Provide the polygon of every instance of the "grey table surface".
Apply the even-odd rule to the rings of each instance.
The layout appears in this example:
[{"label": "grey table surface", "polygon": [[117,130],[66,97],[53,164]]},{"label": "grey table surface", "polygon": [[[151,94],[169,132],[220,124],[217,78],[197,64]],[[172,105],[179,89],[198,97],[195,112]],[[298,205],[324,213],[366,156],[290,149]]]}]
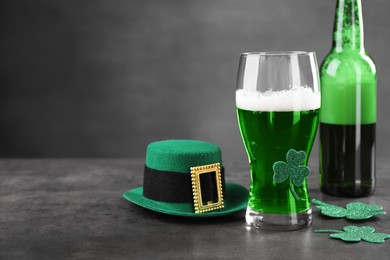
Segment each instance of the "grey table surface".
[{"label": "grey table surface", "polygon": [[[126,159],[22,159],[0,160],[0,259],[64,259],[68,258],[129,259],[154,259],[158,258],[171,259],[206,258],[286,259],[389,259],[390,251],[390,240],[380,245],[365,242],[349,243],[336,239],[331,239],[328,234],[313,233],[315,229],[340,229],[347,225],[370,225],[379,232],[390,233],[389,214],[364,221],[350,221],[343,219],[332,219],[322,216],[315,208],[313,225],[309,228],[297,231],[279,232],[256,230],[248,230],[244,222],[244,211],[225,217],[196,220],[165,215],[144,209],[129,202],[122,198],[122,193],[128,190],[142,185],[144,162],[142,158]],[[322,194],[318,189],[318,173],[316,165],[312,166],[313,173],[309,179],[310,196],[340,206],[352,201],[380,204],[390,212],[390,185],[389,162],[377,161],[377,177],[378,183],[375,195],[366,198],[352,199],[333,197]],[[248,167],[244,163],[225,162],[227,181],[233,181],[249,187]]]}]

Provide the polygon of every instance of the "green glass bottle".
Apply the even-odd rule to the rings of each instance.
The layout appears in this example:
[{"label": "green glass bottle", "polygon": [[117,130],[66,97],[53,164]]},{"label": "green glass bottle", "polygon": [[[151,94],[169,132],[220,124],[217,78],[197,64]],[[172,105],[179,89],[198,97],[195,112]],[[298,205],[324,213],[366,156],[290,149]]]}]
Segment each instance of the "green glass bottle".
[{"label": "green glass bottle", "polygon": [[320,136],[320,186],[322,191],[331,195],[359,197],[373,194],[375,187],[375,138],[376,116],[376,66],[365,50],[364,42],[361,0],[338,0],[337,3],[334,27],[333,46],[330,52],[323,62],[320,69],[321,89]]}]

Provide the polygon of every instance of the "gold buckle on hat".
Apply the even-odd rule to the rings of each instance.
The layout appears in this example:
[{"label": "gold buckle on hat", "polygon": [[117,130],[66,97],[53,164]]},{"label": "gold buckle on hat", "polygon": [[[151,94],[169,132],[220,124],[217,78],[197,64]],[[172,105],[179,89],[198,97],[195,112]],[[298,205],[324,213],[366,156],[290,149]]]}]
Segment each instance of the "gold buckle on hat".
[{"label": "gold buckle on hat", "polygon": [[[193,193],[194,207],[195,213],[201,213],[215,210],[220,209],[224,207],[224,202],[223,198],[222,185],[221,174],[220,163],[215,163],[213,164],[205,165],[201,166],[191,167],[191,177]],[[216,186],[218,198],[217,202],[209,201],[205,203],[202,199],[202,190],[200,178],[200,175],[205,174],[211,174],[215,173]]]}]

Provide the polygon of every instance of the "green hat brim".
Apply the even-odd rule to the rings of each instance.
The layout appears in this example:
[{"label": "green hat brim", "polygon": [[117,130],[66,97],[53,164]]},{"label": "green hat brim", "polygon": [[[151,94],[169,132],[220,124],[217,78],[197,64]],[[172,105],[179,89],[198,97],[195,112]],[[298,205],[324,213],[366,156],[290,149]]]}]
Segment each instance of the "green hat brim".
[{"label": "green hat brim", "polygon": [[224,199],[224,208],[219,210],[212,211],[203,213],[195,213],[193,204],[189,203],[173,203],[157,201],[146,198],[143,195],[143,187],[136,188],[128,191],[123,194],[123,197],[127,200],[147,209],[158,212],[166,214],[184,217],[198,218],[211,217],[221,216],[230,214],[246,209],[248,200],[248,190],[244,187],[238,184],[232,183],[226,183],[226,192],[227,196]]}]

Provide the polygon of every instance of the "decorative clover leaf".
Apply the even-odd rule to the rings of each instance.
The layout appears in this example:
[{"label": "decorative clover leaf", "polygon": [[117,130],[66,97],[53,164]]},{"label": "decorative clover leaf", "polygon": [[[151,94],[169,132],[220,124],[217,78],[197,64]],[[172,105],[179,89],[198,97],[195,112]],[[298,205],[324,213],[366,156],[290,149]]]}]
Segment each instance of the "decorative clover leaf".
[{"label": "decorative clover leaf", "polygon": [[362,240],[373,243],[384,243],[385,239],[389,239],[390,238],[390,234],[382,233],[375,233],[375,229],[373,227],[367,226],[357,227],[359,226],[347,226],[343,228],[343,231],[335,230],[314,230],[314,232],[319,233],[332,233],[329,237],[340,239],[344,241],[353,242],[358,242]]},{"label": "decorative clover leaf", "polygon": [[383,207],[379,205],[369,205],[364,203],[358,202],[353,202],[346,205],[347,211],[347,215],[345,216],[349,219],[353,219],[358,220],[363,219],[367,219],[372,217],[387,214],[385,213],[387,212],[383,211]]},{"label": "decorative clover leaf", "polygon": [[382,206],[378,205],[371,205],[360,202],[356,202],[348,203],[345,208],[340,207],[333,205],[331,205],[315,199],[313,199],[311,203],[319,205],[317,208],[320,209],[322,214],[330,217],[339,218],[345,217],[352,220],[361,220],[368,219],[374,216],[378,216],[386,214]]},{"label": "decorative clover leaf", "polygon": [[277,183],[281,183],[289,179],[290,190],[296,200],[301,200],[296,192],[295,193],[294,185],[298,187],[302,186],[306,177],[310,174],[310,169],[306,166],[303,165],[306,159],[306,153],[303,151],[296,152],[298,151],[291,149],[286,153],[286,162],[280,161],[275,162],[273,166],[274,175],[273,176],[273,180]]}]

